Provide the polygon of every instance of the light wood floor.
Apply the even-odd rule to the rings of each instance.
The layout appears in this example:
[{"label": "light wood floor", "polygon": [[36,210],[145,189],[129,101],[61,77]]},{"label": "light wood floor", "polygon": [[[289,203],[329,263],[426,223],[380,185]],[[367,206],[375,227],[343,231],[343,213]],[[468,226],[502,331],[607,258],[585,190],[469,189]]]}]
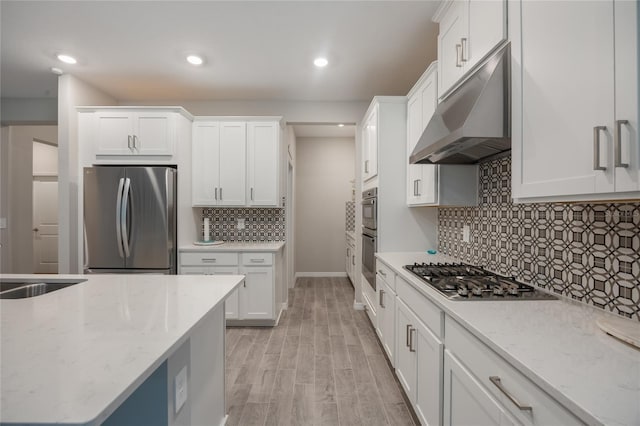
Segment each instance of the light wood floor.
[{"label": "light wood floor", "polygon": [[402,391],[388,364],[365,312],[353,310],[353,289],[347,278],[301,278],[289,292],[289,309],[285,311],[278,326],[271,328],[228,328],[226,337],[227,368],[226,372],[228,425],[399,425],[415,425],[404,401]]}]

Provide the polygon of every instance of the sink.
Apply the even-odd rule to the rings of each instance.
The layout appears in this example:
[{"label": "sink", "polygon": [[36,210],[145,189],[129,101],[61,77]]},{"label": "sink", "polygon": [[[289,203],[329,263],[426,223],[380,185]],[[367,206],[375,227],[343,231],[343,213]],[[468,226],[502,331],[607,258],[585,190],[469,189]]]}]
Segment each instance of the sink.
[{"label": "sink", "polygon": [[34,297],[87,281],[85,279],[47,279],[45,280],[36,278],[30,279],[10,279],[2,278],[0,281],[0,299],[20,299]]}]

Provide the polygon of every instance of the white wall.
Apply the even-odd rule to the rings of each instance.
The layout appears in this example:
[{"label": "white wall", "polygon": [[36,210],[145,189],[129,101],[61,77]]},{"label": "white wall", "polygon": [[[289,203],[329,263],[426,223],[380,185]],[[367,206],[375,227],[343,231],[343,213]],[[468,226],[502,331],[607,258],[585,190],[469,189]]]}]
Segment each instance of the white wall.
[{"label": "white wall", "polygon": [[58,83],[59,167],[59,273],[81,273],[80,251],[82,247],[82,236],[79,231],[79,207],[78,202],[80,165],[79,160],[78,133],[78,115],[75,107],[82,106],[111,105],[118,104],[115,99],[71,75],[66,74],[59,77]]},{"label": "white wall", "polygon": [[[37,141],[33,141],[33,156],[32,154],[33,161],[32,174],[35,176],[57,176],[58,172],[58,150],[57,146]],[[55,128],[55,137],[57,142],[57,126],[51,126]]]},{"label": "white wall", "polygon": [[33,243],[32,224],[33,208],[32,202],[33,180],[33,140],[37,139],[56,144],[58,130],[56,126],[9,126],[3,128],[1,141],[2,147],[2,165],[1,169],[2,193],[0,216],[7,218],[7,228],[0,230],[2,245],[2,273],[33,273]]},{"label": "white wall", "polygon": [[355,175],[354,165],[355,161],[355,138],[297,138],[296,156],[295,187],[295,241],[296,251],[295,270],[298,275],[309,273],[345,273],[346,240],[345,233],[345,202],[351,200],[351,182]]},{"label": "white wall", "polygon": [[57,98],[1,98],[0,119],[3,125],[53,124],[57,124],[58,117],[57,108]]}]

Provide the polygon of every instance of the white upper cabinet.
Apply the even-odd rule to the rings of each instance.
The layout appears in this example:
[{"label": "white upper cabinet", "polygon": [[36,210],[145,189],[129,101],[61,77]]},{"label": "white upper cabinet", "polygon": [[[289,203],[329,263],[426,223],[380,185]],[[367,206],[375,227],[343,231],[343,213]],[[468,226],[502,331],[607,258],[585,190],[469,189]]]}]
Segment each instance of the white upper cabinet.
[{"label": "white upper cabinet", "polygon": [[[170,111],[158,109],[140,108],[127,108],[118,107],[98,109],[93,112],[93,124],[94,154],[98,159],[113,156],[128,156],[169,157],[174,155],[177,136],[177,118],[180,114],[174,110]],[[82,107],[81,111],[88,110]]]},{"label": "white upper cabinet", "polygon": [[279,121],[224,121],[200,119],[193,123],[192,162],[192,205],[200,206],[278,206],[279,188],[281,175],[280,171],[279,150],[281,138]]},{"label": "white upper cabinet", "polygon": [[362,169],[363,182],[377,176],[378,172],[378,162],[377,158],[378,152],[378,107],[376,104],[363,121],[362,134],[362,156],[363,160]]},{"label": "white upper cabinet", "polygon": [[[565,201],[637,198],[640,188],[638,136],[638,60],[637,1],[610,1],[592,2],[557,1],[551,2],[511,1],[509,7],[512,45],[513,115],[512,147],[513,169],[513,197],[522,201]],[[571,46],[570,53],[557,46]]]},{"label": "white upper cabinet", "polygon": [[500,0],[449,0],[444,1],[434,17],[434,21],[440,23],[440,31],[438,37],[438,70],[439,76],[438,91],[441,98],[445,97],[460,79],[494,49],[499,43],[507,38],[506,11],[506,1]]},{"label": "white upper cabinet", "polygon": [[[407,169],[406,201],[408,206],[465,205],[477,205],[477,165],[446,165],[408,164]],[[437,63],[433,62],[428,68],[408,94],[407,115],[407,163],[424,130],[427,126],[437,107],[437,84],[438,78]]]},{"label": "white upper cabinet", "polygon": [[253,206],[278,206],[278,201],[279,169],[280,165],[279,158],[279,147],[280,143],[279,130],[279,124],[275,122],[248,122],[248,164],[249,192],[248,205]]}]

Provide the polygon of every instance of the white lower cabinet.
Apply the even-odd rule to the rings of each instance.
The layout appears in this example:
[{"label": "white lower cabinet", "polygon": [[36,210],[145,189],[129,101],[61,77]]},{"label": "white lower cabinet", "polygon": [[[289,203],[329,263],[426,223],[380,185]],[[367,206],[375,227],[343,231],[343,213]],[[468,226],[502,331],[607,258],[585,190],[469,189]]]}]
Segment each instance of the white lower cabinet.
[{"label": "white lower cabinet", "polygon": [[414,408],[416,414],[423,425],[441,425],[443,350],[444,346],[440,339],[433,334],[429,329],[411,310],[399,297],[396,301],[396,374]]},{"label": "white lower cabinet", "polygon": [[243,253],[209,252],[198,251],[200,252],[181,252],[180,257],[180,274],[187,275],[245,275],[245,279],[242,285],[229,296],[225,302],[225,311],[227,320],[237,321],[237,325],[242,325],[243,321],[253,325],[272,325],[277,320],[275,290],[276,286],[275,277],[275,262],[273,253]]},{"label": "white lower cabinet", "polygon": [[444,409],[444,425],[475,425],[479,426],[508,425],[514,425],[518,424],[508,413],[504,407],[490,395],[465,367],[452,355],[450,351],[446,350],[444,357]]},{"label": "white lower cabinet", "polygon": [[346,253],[345,264],[347,276],[351,281],[353,285],[354,281],[354,276],[356,264],[355,260],[356,256],[355,240],[353,236],[349,234],[346,234]]}]

